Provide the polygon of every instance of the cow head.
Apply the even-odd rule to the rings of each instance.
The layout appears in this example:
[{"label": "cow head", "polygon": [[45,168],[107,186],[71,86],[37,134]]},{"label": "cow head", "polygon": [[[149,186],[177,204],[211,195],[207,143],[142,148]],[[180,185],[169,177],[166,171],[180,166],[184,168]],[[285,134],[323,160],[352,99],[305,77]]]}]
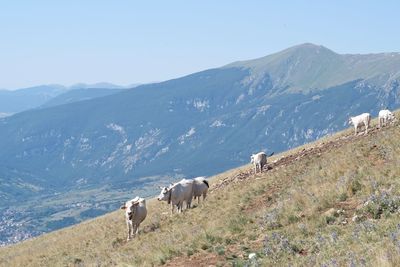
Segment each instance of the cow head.
[{"label": "cow head", "polygon": [[348,120],[348,124],[351,125],[353,124],[352,117],[349,117]]},{"label": "cow head", "polygon": [[128,201],[123,205],[120,208],[125,210],[126,215],[127,219],[132,220],[133,215],[134,215],[136,207],[140,204],[139,203],[138,198],[135,198],[135,199]]},{"label": "cow head", "polygon": [[251,156],[251,162],[253,165],[255,156],[253,153]]},{"label": "cow head", "polygon": [[168,201],[170,198],[171,191],[171,187],[160,187],[161,191],[158,197],[156,198],[160,201]]}]

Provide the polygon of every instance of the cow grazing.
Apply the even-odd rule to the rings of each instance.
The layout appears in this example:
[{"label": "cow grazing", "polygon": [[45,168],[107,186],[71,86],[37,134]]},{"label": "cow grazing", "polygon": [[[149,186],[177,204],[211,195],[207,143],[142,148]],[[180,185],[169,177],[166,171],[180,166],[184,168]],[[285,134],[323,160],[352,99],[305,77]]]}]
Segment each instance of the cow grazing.
[{"label": "cow grazing", "polygon": [[193,195],[193,186],[194,180],[182,179],[181,181],[174,184],[168,187],[160,187],[161,191],[157,199],[160,201],[167,201],[168,204],[171,204],[171,214],[173,214],[174,208],[176,205],[179,213],[183,211],[183,203],[186,202],[186,208],[190,208]]},{"label": "cow grazing", "polygon": [[138,234],[139,232],[139,226],[147,216],[147,212],[145,199],[138,197],[135,198],[126,202],[122,207],[120,208],[125,210],[126,224],[127,224],[128,234],[127,240],[129,241],[132,237],[134,235]]},{"label": "cow grazing", "polygon": [[387,124],[389,122],[395,119],[395,118],[394,114],[387,109],[383,110],[380,110],[378,115],[379,119],[379,128],[381,128]]},{"label": "cow grazing", "polygon": [[368,113],[364,113],[362,114],[354,117],[350,117],[349,120],[349,124],[353,124],[355,129],[355,135],[357,135],[357,129],[363,125],[365,126],[365,134],[367,134],[371,118],[370,114]]},{"label": "cow grazing", "polygon": [[193,195],[194,199],[198,198],[198,205],[200,202],[200,197],[203,196],[203,203],[205,199],[209,188],[209,184],[205,177],[198,177],[193,179],[194,183],[193,184]]},{"label": "cow grazing", "polygon": [[[254,166],[254,172],[257,173],[258,168],[262,173],[263,168],[267,163],[267,157],[266,153],[262,152],[259,152],[259,153],[251,155],[251,162]],[[273,152],[268,156],[271,156],[275,153]]]}]

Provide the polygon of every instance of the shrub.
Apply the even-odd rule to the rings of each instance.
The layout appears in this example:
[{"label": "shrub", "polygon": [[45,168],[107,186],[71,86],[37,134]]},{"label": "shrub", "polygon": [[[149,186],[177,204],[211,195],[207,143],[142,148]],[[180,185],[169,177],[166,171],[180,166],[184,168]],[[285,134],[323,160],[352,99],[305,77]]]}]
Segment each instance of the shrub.
[{"label": "shrub", "polygon": [[297,246],[294,242],[290,242],[288,238],[284,235],[276,232],[274,232],[270,235],[266,235],[264,239],[264,252],[266,256],[270,257],[275,260],[281,257],[285,254],[290,254],[292,255],[301,250]]},{"label": "shrub", "polygon": [[327,224],[332,224],[336,221],[336,217],[334,216],[327,216],[326,215],[325,220]]},{"label": "shrub", "polygon": [[215,249],[216,253],[219,255],[224,255],[225,253],[225,248],[221,246],[217,246]]},{"label": "shrub", "polygon": [[359,190],[360,192],[362,188],[362,184],[361,184],[358,179],[354,179],[354,181],[353,179],[349,185],[348,190],[348,191],[351,195],[355,195]]},{"label": "shrub", "polygon": [[392,195],[386,192],[384,192],[377,195],[374,194],[370,196],[366,206],[362,209],[362,213],[363,213],[368,216],[369,214],[372,218],[376,219],[380,219],[382,215],[388,216],[392,213],[398,212],[400,208],[400,197]]},{"label": "shrub", "polygon": [[340,194],[339,197],[339,201],[343,201],[342,202],[347,200],[348,197],[346,192],[344,192]]},{"label": "shrub", "polygon": [[298,216],[292,214],[288,216],[288,220],[289,224],[297,223],[300,219]]}]

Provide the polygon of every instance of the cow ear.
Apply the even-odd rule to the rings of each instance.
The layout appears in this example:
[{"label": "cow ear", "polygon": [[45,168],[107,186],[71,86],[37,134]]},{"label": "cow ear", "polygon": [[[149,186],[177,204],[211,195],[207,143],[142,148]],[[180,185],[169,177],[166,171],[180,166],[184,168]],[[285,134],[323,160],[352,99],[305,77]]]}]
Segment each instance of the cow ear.
[{"label": "cow ear", "polygon": [[159,186],[159,189],[163,189],[165,187]]},{"label": "cow ear", "polygon": [[121,209],[126,209],[125,203],[124,205],[119,208]]}]

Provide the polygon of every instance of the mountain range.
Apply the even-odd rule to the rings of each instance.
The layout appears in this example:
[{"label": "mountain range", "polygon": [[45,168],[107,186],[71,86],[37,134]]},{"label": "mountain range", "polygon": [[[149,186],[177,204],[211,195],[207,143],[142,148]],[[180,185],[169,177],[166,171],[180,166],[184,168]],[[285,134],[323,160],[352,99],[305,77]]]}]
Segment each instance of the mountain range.
[{"label": "mountain range", "polygon": [[140,84],[133,84],[125,87],[108,83],[99,83],[91,84],[79,83],[68,87],[56,84],[43,85],[20,89],[12,90],[0,90],[0,117],[9,116],[16,113],[36,108],[69,103],[86,99],[91,99],[97,97],[115,93],[122,89],[133,88]]},{"label": "mountain range", "polygon": [[[156,184],[164,184],[181,176],[189,177],[213,174],[248,163],[250,154],[261,150],[279,152],[311,141],[347,127],[347,117],[369,111],[374,117],[382,107],[399,108],[400,53],[389,53],[358,55],[340,55],[322,46],[311,44],[302,44],[262,58],[237,62],[215,69],[211,69],[168,81],[144,85],[112,94],[66,104],[25,111],[0,120],[0,207],[11,227],[0,229],[0,241],[10,242],[55,229],[104,213],[118,206],[120,201],[139,192],[143,195],[154,194]],[[16,224],[20,225],[17,238],[15,228]],[[21,236],[22,228],[27,234]]]}]

